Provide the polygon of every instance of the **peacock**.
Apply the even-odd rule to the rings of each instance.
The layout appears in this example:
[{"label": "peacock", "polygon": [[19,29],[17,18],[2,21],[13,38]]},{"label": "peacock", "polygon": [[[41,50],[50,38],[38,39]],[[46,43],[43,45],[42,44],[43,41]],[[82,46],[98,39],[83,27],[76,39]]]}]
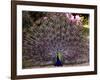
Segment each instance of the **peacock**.
[{"label": "peacock", "polygon": [[60,52],[57,52],[56,57],[56,61],[54,65],[57,66],[63,66],[62,57]]},{"label": "peacock", "polygon": [[74,17],[72,13],[50,12],[42,12],[26,11],[22,11],[22,20],[23,26],[22,30],[23,34],[22,43],[22,63],[23,68],[36,67],[53,66],[65,66],[73,64],[77,64],[77,65],[89,63],[89,40],[86,35],[83,34],[83,30],[84,28],[80,17],[79,14],[75,16]]}]

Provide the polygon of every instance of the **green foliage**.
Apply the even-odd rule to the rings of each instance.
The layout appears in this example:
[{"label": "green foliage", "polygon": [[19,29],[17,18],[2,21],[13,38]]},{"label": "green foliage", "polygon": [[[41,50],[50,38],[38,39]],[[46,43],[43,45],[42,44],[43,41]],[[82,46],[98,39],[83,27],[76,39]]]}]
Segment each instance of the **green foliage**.
[{"label": "green foliage", "polygon": [[84,36],[89,36],[89,28],[84,27],[82,31]]},{"label": "green foliage", "polygon": [[89,15],[87,14],[81,14],[80,16],[82,20],[83,25],[89,25]]}]

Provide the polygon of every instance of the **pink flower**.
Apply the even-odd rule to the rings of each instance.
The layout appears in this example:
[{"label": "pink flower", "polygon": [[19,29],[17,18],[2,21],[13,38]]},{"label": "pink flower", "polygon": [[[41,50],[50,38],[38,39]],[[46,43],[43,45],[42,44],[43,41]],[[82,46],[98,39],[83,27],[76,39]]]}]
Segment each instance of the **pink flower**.
[{"label": "pink flower", "polygon": [[48,18],[47,17],[43,17],[44,20]]},{"label": "pink flower", "polygon": [[76,15],[75,18],[76,20],[80,21],[81,19],[79,15]]},{"label": "pink flower", "polygon": [[67,13],[66,12],[66,17],[69,18],[69,14]]},{"label": "pink flower", "polygon": [[74,20],[74,16],[72,14],[70,19],[73,21]]},{"label": "pink flower", "polygon": [[70,19],[72,14],[68,13],[65,14],[68,19]]}]

